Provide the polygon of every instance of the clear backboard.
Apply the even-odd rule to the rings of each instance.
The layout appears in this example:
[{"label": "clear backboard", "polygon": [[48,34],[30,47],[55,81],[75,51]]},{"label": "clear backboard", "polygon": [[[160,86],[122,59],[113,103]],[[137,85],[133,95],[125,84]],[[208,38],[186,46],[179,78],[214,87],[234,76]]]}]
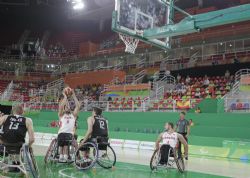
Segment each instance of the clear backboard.
[{"label": "clear backboard", "polygon": [[[170,23],[170,6],[165,5],[159,0],[116,0],[115,12],[114,10],[113,15],[112,29],[120,34],[121,39],[123,40],[126,45],[137,46],[139,40],[153,44],[162,48],[170,48],[169,38],[157,39],[148,39],[143,37],[143,31],[149,29],[158,27],[162,27]],[[134,52],[132,47],[132,50],[126,49],[127,52]]]}]

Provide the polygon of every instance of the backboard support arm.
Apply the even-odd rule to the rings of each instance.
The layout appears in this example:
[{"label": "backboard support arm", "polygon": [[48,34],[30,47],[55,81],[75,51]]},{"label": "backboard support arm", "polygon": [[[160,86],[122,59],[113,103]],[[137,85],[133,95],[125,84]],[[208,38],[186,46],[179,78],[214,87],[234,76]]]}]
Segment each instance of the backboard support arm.
[{"label": "backboard support arm", "polygon": [[189,34],[190,33],[199,32],[199,31],[204,29],[218,26],[223,25],[240,22],[250,20],[250,4],[244,4],[246,5],[242,5],[234,7],[216,11],[200,14],[192,16],[192,18],[188,17],[184,18],[183,20],[176,24],[168,25],[162,27],[158,27],[151,29],[144,30],[143,37],[150,39],[156,39],[164,37],[171,37]]}]

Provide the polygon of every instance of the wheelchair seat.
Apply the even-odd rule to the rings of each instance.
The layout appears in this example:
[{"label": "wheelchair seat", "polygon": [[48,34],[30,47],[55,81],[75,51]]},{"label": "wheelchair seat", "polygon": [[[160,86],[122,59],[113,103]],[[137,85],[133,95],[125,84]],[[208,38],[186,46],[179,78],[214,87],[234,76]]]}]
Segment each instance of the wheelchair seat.
[{"label": "wheelchair seat", "polygon": [[20,154],[20,150],[23,144],[22,142],[14,143],[6,143],[6,142],[0,145],[0,151],[2,156],[4,151],[5,151],[5,156],[7,156],[11,154],[13,155],[16,154],[16,155]]},{"label": "wheelchair seat", "polygon": [[98,144],[101,145],[105,145],[105,146],[109,145],[109,138],[107,137],[97,137],[96,139]]}]

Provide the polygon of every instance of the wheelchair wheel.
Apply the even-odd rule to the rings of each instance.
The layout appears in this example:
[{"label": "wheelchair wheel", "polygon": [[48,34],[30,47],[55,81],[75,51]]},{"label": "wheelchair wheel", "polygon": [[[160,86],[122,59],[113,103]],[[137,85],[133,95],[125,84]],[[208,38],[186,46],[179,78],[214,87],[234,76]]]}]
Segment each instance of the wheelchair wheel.
[{"label": "wheelchair wheel", "polygon": [[160,148],[159,150],[155,150],[151,158],[150,163],[150,167],[152,171],[156,170],[159,163],[160,157]]},{"label": "wheelchair wheel", "polygon": [[174,158],[176,165],[176,166],[181,173],[183,173],[185,170],[185,166],[184,162],[183,157],[179,158],[178,157],[176,153],[176,151],[174,151]]},{"label": "wheelchair wheel", "polygon": [[86,142],[88,143],[85,143],[77,149],[75,156],[75,165],[77,169],[82,170],[86,170],[90,169],[94,166],[97,161],[98,157],[98,150],[96,144],[90,142]]},{"label": "wheelchair wheel", "polygon": [[26,166],[26,170],[31,173],[32,177],[35,178],[39,178],[39,173],[38,169],[33,153],[32,149],[30,149],[28,145],[23,145],[22,150],[21,148],[21,152],[23,152],[23,154],[24,162]]},{"label": "wheelchair wheel", "polygon": [[98,153],[99,156],[97,161],[98,165],[99,165],[104,168],[107,169],[111,169],[116,163],[116,155],[113,149],[110,145],[107,145],[107,148],[104,150],[100,150],[99,148]]},{"label": "wheelchair wheel", "polygon": [[50,146],[49,146],[46,154],[44,160],[45,164],[49,163],[50,159],[55,157],[55,152],[57,144],[57,139],[53,139],[51,143],[50,142]]},{"label": "wheelchair wheel", "polygon": [[73,140],[70,146],[69,147],[69,157],[71,161],[68,163],[73,163],[75,159],[75,155],[78,148],[78,145],[76,140]]}]

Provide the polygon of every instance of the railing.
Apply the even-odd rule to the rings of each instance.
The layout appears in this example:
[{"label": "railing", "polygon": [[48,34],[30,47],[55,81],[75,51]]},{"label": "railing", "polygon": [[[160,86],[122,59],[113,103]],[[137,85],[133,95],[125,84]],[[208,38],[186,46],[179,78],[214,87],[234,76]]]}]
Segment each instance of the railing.
[{"label": "railing", "polygon": [[[82,102],[81,103],[81,111],[92,111],[94,105],[102,108],[104,111],[113,112],[119,111],[120,112],[142,112],[149,111],[153,112],[155,111],[174,112],[178,112],[181,110],[187,110],[195,107],[201,100],[201,99],[178,100],[169,99],[161,100],[150,100],[146,98],[142,100],[128,100],[123,102],[121,101],[98,101],[86,100]],[[45,110],[58,111],[58,103],[52,102],[41,103],[39,102],[27,102],[26,104],[25,102],[25,107],[26,111],[31,111],[35,110],[39,111],[43,109]]]},{"label": "railing", "polygon": [[11,81],[6,88],[1,96],[1,101],[8,101],[12,95],[13,93],[13,89],[14,85],[13,81]]},{"label": "railing", "polygon": [[175,87],[175,78],[173,76],[169,75],[165,75],[164,77],[160,79],[160,80],[156,78],[153,83],[153,90],[151,91],[150,98],[153,99],[158,99],[164,95],[164,91],[172,89]]},{"label": "railing", "polygon": [[138,73],[134,75],[134,79],[133,83],[140,83],[140,82],[142,79],[146,74],[146,70],[143,70]]},{"label": "railing", "polygon": [[112,85],[106,86],[106,91],[125,91],[123,92],[130,91],[135,91],[150,90],[150,84],[148,83],[144,84],[135,84],[119,85]]},{"label": "railing", "polygon": [[[122,70],[123,66],[123,62],[120,62],[114,66],[114,70],[117,71]],[[111,67],[112,67],[112,66],[111,65]]]},{"label": "railing", "polygon": [[132,75],[126,75],[125,79],[125,83],[128,84],[129,84],[133,83],[134,79],[134,76]]},{"label": "railing", "polygon": [[155,96],[156,94],[155,98],[158,99],[163,96],[165,91],[165,87],[164,86],[160,86],[162,87],[157,88],[155,92]]},{"label": "railing", "polygon": [[250,69],[242,69],[238,71],[237,71],[235,75],[235,82],[240,81],[242,76],[249,75],[250,75]]},{"label": "railing", "polygon": [[145,58],[141,59],[140,58],[137,62],[136,67],[140,69],[140,68],[144,68],[145,66]]},{"label": "railing", "polygon": [[[232,90],[227,94],[223,96],[225,109],[226,112],[245,111],[250,109],[248,109],[244,105],[245,103],[247,107],[247,104],[244,102],[247,102],[250,98],[250,92],[245,91],[247,92],[240,91],[241,83],[241,79],[242,81],[243,77],[250,76],[250,69],[242,69],[238,71],[237,71],[235,75],[235,81],[233,85]],[[239,106],[237,104],[238,102]],[[243,101],[243,105],[242,103]],[[241,106],[242,105],[244,106]]]}]

